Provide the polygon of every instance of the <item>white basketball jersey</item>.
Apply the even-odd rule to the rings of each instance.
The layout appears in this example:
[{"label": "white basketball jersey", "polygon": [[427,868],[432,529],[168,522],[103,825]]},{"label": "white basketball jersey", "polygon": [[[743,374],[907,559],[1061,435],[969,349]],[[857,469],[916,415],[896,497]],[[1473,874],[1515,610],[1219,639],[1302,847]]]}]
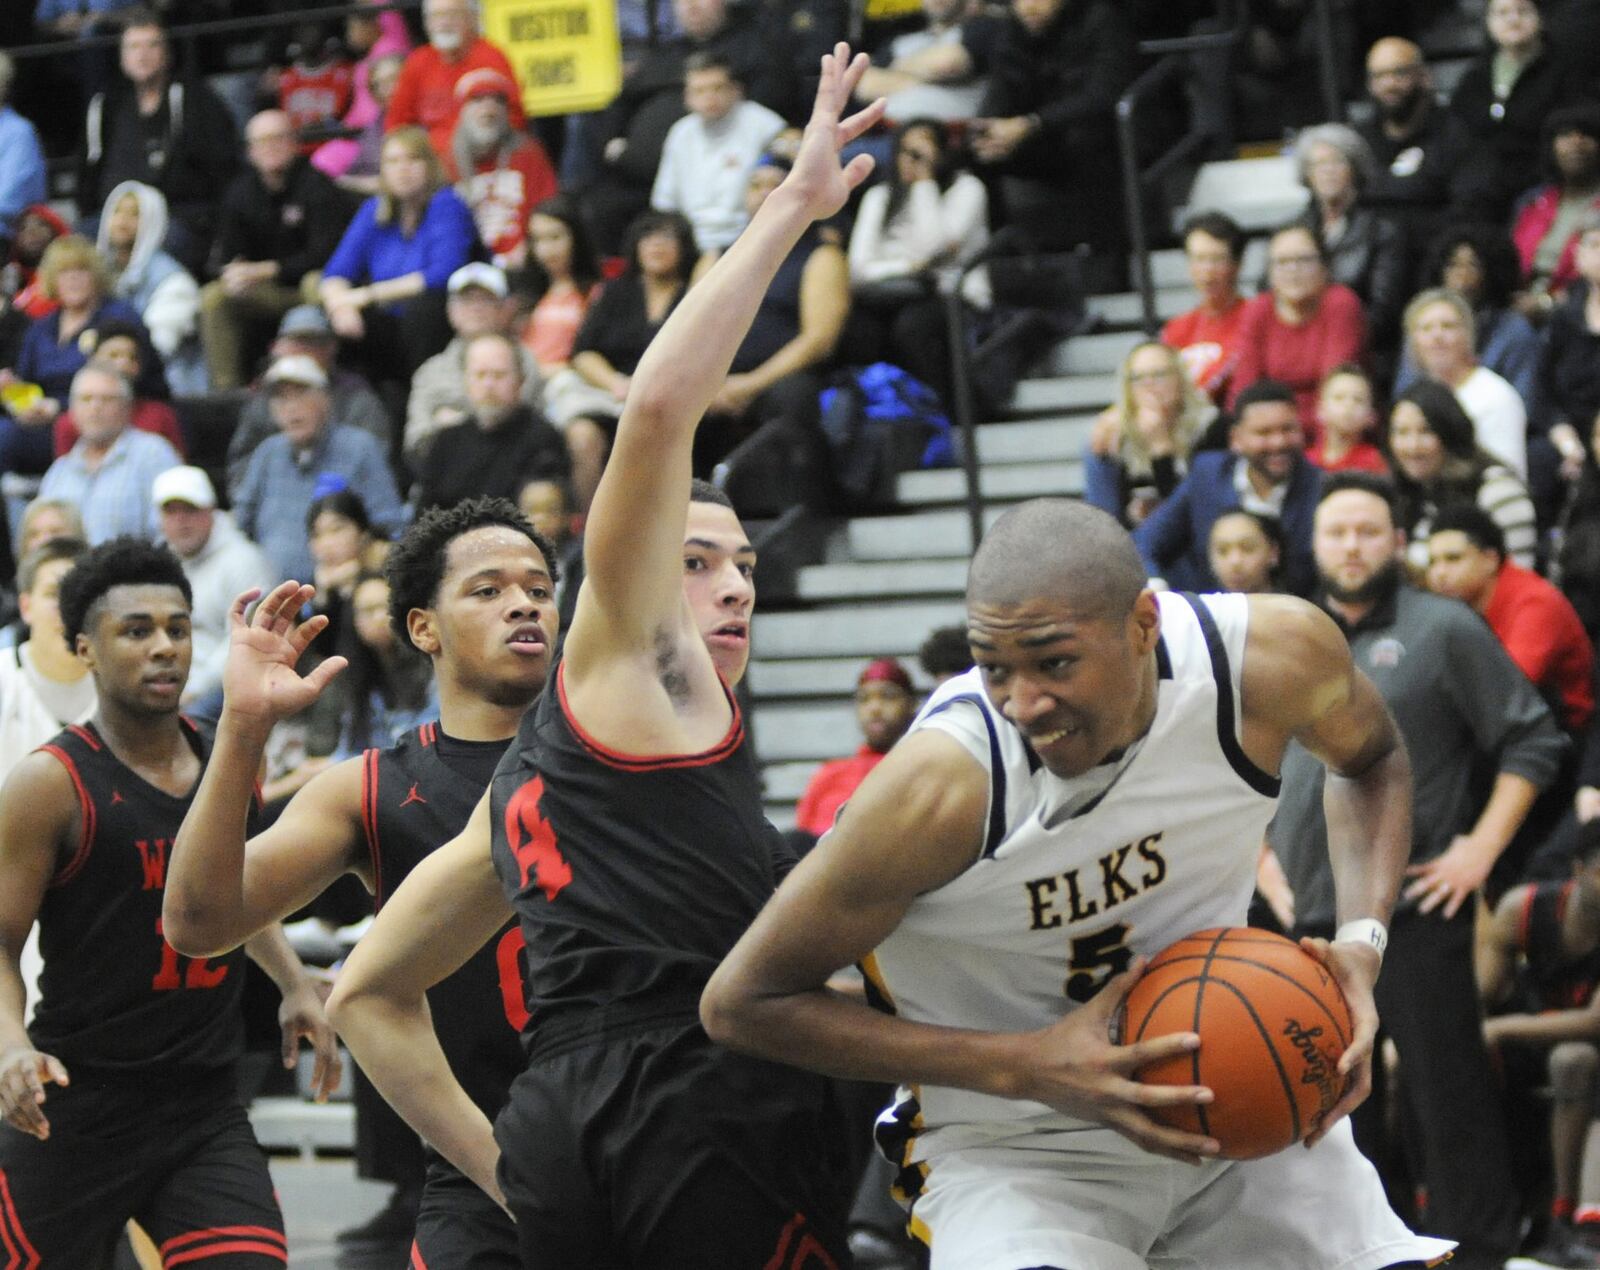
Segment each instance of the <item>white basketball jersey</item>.
[{"label": "white basketball jersey", "polygon": [[[988,699],[977,668],[939,687],[912,727],[941,730],[959,741],[989,773],[990,805],[983,853],[961,876],[915,900],[899,926],[863,965],[874,999],[907,1019],[984,1031],[1022,1031],[1045,1027],[1088,999],[1137,955],[1151,955],[1195,929],[1245,923],[1263,836],[1275,804],[1279,781],[1251,764],[1238,745],[1239,685],[1248,621],[1248,598],[1238,595],[1194,596],[1160,594],[1157,715],[1145,738],[1119,761],[1070,781],[1053,776]],[[879,1123],[879,1143],[896,1163],[907,1165],[955,1148],[1026,1135],[1100,1128],[1037,1104],[942,1087],[905,1088]]]}]

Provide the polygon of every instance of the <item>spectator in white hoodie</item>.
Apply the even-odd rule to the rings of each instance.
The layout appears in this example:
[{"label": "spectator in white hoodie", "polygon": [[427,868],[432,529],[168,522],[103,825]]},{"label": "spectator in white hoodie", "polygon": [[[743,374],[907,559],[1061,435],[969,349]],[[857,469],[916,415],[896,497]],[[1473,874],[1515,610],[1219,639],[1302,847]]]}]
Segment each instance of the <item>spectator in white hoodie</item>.
[{"label": "spectator in white hoodie", "polygon": [[188,465],[173,467],[160,474],[152,484],[152,500],[158,512],[162,538],[179,558],[192,590],[192,664],[184,696],[185,709],[191,716],[210,719],[220,715],[223,670],[229,645],[229,611],[235,597],[254,586],[269,592],[281,579],[266,554],[236,526],[228,512],[217,509],[214,486],[204,470]]},{"label": "spectator in white hoodie", "polygon": [[199,287],[193,275],[162,247],[169,220],[167,201],[157,188],[135,181],[124,181],[115,186],[106,200],[100,220],[97,247],[113,274],[112,294],[137,309],[163,362],[169,387],[178,396],[203,394],[208,388],[208,373],[198,333]]}]

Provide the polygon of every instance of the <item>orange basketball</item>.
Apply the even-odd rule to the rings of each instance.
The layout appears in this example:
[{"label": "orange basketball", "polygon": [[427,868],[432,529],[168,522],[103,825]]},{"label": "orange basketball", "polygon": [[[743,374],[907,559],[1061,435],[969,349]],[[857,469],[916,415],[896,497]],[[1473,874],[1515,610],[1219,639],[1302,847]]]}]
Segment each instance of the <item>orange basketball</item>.
[{"label": "orange basketball", "polygon": [[1155,956],[1126,999],[1122,1038],[1125,1044],[1190,1030],[1202,1037],[1198,1051],[1142,1068],[1137,1078],[1146,1083],[1209,1086],[1216,1098],[1211,1104],[1154,1111],[1157,1118],[1174,1127],[1217,1138],[1223,1158],[1248,1159],[1269,1155],[1304,1139],[1344,1090],[1336,1067],[1354,1032],[1344,993],[1324,966],[1289,939],[1253,928],[1215,928],[1185,936]]}]

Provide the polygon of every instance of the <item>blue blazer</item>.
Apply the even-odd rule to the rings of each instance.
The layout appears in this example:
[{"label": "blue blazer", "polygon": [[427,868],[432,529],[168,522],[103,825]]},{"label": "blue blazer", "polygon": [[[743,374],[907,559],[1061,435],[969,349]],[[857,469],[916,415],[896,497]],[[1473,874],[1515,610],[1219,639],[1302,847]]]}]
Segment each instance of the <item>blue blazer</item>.
[{"label": "blue blazer", "polygon": [[[1245,461],[1228,451],[1206,451],[1193,456],[1186,478],[1134,533],[1134,540],[1152,576],[1162,577],[1174,589],[1199,591],[1216,590],[1218,585],[1209,567],[1207,548],[1210,529],[1219,516],[1240,506],[1234,483],[1235,468]],[[1279,573],[1281,588],[1295,595],[1309,596],[1316,587],[1317,576],[1312,553],[1312,525],[1321,478],[1320,470],[1302,458],[1293,473],[1281,517],[1286,547]]]}]

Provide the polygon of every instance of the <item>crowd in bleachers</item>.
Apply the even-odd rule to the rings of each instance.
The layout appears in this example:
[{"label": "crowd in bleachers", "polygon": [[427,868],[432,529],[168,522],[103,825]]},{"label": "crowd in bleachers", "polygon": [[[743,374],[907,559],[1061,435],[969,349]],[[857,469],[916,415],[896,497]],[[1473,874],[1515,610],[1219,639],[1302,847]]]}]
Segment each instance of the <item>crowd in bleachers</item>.
[{"label": "crowd in bleachers", "polygon": [[[197,593],[191,710],[218,711],[228,602],[246,587],[305,577],[330,621],[316,652],[351,658],[337,694],[275,739],[267,794],[282,799],[333,759],[388,742],[433,706],[428,670],[389,631],[381,564],[388,541],[419,511],[486,493],[515,500],[562,550],[565,613],[581,573],[581,528],[638,360],[666,317],[784,176],[803,126],[820,55],[861,17],[841,0],[619,2],[626,65],[621,94],[597,112],[529,120],[512,62],[480,33],[472,0],[424,0],[418,15],[365,5],[341,25],[292,21],[293,5],[238,5],[287,12],[284,42],[216,35],[182,66],[165,25],[220,14],[210,1],[37,3],[35,37],[116,33],[115,50],[86,45],[67,73],[28,60],[22,78],[53,85],[55,118],[27,121],[10,104],[19,68],[0,52],[0,492],[16,575],[6,642],[23,642],[75,549],[130,531],[164,539],[183,560]],[[1413,581],[1476,607],[1550,706],[1570,753],[1504,835],[1487,893],[1491,906],[1524,882],[1569,880],[1600,834],[1600,738],[1591,744],[1593,639],[1600,628],[1600,79],[1596,23],[1585,0],[1488,0],[1480,49],[1448,92],[1440,92],[1414,36],[1456,7],[1440,0],[1339,5],[1334,64],[1365,84],[1347,118],[1327,119],[1313,92],[1317,34],[1309,0],[1247,0],[1241,41],[1191,55],[1175,111],[1216,156],[1289,130],[1305,211],[1266,235],[1263,277],[1246,276],[1247,234],[1225,213],[1193,207],[1181,235],[1197,303],[1128,354],[1086,452],[1086,497],[1131,529],[1153,576],[1178,589],[1282,590],[1326,598],[1331,574],[1318,540],[1324,473],[1381,476]],[[1216,30],[1212,6],[1092,0],[928,0],[866,6],[872,66],[860,93],[889,99],[888,126],[854,143],[879,169],[852,209],[806,236],[778,273],[701,434],[695,466],[727,483],[745,511],[776,512],[798,499],[839,510],[857,460],[820,403],[843,369],[891,363],[953,405],[945,294],[956,291],[977,340],[1038,299],[994,258],[1004,254],[1090,249],[1064,277],[1104,285],[1129,277],[1113,106],[1149,60],[1139,40]],[[1417,1184],[1399,1204],[1424,1223],[1448,1169],[1435,1136],[1404,1133],[1410,1156],[1384,1168]],[[82,716],[82,671],[54,653],[16,659],[58,720]],[[1576,1239],[1570,1162],[1556,1161],[1552,1228],[1540,1264],[1600,1265]],[[1264,857],[1262,891],[1282,925],[1297,925],[1285,877]],[[71,143],[71,163],[47,164],[39,133]],[[1516,1048],[1516,1029],[1490,1023],[1494,1054]],[[50,167],[72,173],[71,199],[51,198]],[[1600,1045],[1600,1016],[1571,1033]]]}]

